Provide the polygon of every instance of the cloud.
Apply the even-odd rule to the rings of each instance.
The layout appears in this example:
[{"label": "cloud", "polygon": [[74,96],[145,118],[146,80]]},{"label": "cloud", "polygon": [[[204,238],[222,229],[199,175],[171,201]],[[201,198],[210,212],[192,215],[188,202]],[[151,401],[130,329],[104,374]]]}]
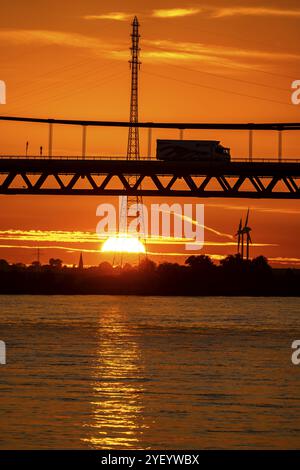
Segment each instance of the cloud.
[{"label": "cloud", "polygon": [[[184,221],[186,221],[191,224],[195,225],[199,227],[203,227],[205,230],[209,231],[214,234],[219,236],[224,237],[231,239],[233,239],[233,236],[230,234],[226,234],[228,233],[221,232],[211,227],[204,225],[200,223],[196,220],[188,216],[184,215],[183,214],[174,212],[174,216],[175,216],[179,218]],[[170,212],[163,210],[162,211],[162,212],[167,214]]]},{"label": "cloud", "polygon": [[226,7],[222,8],[215,6],[204,6],[201,8],[184,8],[162,9],[153,10],[152,15],[153,17],[162,18],[170,18],[187,16],[192,15],[196,15],[200,13],[205,13],[214,18],[220,18],[238,16],[258,16],[281,17],[295,18],[300,17],[300,9],[284,9],[268,7]]},{"label": "cloud", "polygon": [[216,18],[220,18],[234,16],[263,16],[284,17],[300,17],[300,9],[295,10],[287,9],[281,9],[262,7],[226,7],[224,8],[212,8],[212,16]]},{"label": "cloud", "polygon": [[300,263],[300,258],[286,257],[276,257],[272,258],[268,258],[268,261],[274,264],[276,263],[286,265],[299,265]]},{"label": "cloud", "polygon": [[[82,246],[87,244],[90,245],[96,244],[97,246],[110,236],[117,236],[116,232],[98,234],[94,232],[72,231],[46,230],[18,230],[12,229],[10,230],[0,230],[0,241],[5,242],[16,242],[16,245],[0,245],[3,247],[10,248],[25,248],[24,244],[23,246],[18,243],[25,242],[31,243],[35,245],[26,245],[26,248],[32,248],[38,244],[41,249],[51,248],[54,249],[63,249],[77,251],[83,250]],[[180,238],[171,236],[167,237],[159,236],[152,236],[150,234],[146,236],[148,245],[184,245],[189,242],[194,242],[193,239],[185,237]],[[205,241],[205,246],[225,247],[230,246],[236,246],[236,241],[233,241],[233,235],[221,232],[211,227],[204,225],[205,230],[221,237],[228,238],[232,241]],[[270,243],[253,243],[252,246],[261,247],[272,247],[278,245]],[[194,224],[200,225],[194,220],[181,214],[173,214]],[[64,243],[77,245],[77,248],[73,247],[57,245],[57,243]],[[86,252],[99,252],[99,249],[85,248]],[[39,245],[42,243],[50,243],[50,245]]]},{"label": "cloud", "polygon": [[32,241],[33,242],[59,242],[78,243],[82,243],[99,242],[99,239],[96,233],[91,232],[73,231],[62,231],[40,230],[16,230],[13,229],[9,230],[0,230],[0,240]]},{"label": "cloud", "polygon": [[[229,58],[221,57],[216,56],[207,54],[197,54],[190,52],[179,51],[161,50],[147,50],[143,49],[142,54],[143,60],[151,62],[168,62],[176,64],[180,61],[184,63],[193,63],[191,62],[200,63],[205,63],[205,65],[222,66],[242,68],[249,68],[250,65],[245,64],[241,61],[235,60]],[[125,51],[124,53],[118,52],[114,54],[119,58],[125,58],[129,55]]]},{"label": "cloud", "polygon": [[104,41],[100,38],[85,35],[76,33],[69,33],[51,30],[0,30],[0,40],[3,44],[6,42],[16,46],[21,46],[25,45],[30,46],[46,46],[44,45],[84,49],[98,56],[111,58],[112,57],[119,60],[128,57],[127,44],[122,44],[119,42],[112,42]]},{"label": "cloud", "polygon": [[[56,245],[47,245],[43,246],[39,245],[38,249],[43,250],[61,250],[65,251],[69,253],[75,252],[92,253],[100,253],[100,249],[91,249],[81,248],[83,247],[78,248]],[[9,249],[24,249],[32,251],[35,247],[28,245],[10,245],[2,244],[1,243],[0,248]]]},{"label": "cloud", "polygon": [[128,20],[132,15],[122,12],[112,12],[108,13],[99,15],[85,15],[83,18],[83,19],[88,20],[107,20],[124,21]]},{"label": "cloud", "polygon": [[[189,58],[194,57],[194,59],[201,60],[208,57],[211,58],[221,57],[226,59],[231,58],[246,59],[250,58],[261,59],[272,59],[291,60],[299,59],[300,55],[270,51],[255,50],[221,46],[192,42],[185,42],[165,40],[144,40],[144,43],[156,48],[167,57],[168,53],[171,57],[175,53],[177,58],[181,54]],[[155,51],[150,53],[155,56]]]},{"label": "cloud", "polygon": [[[300,210],[298,209],[283,208],[259,207],[251,207],[251,212],[273,213],[285,215],[298,215],[300,214]],[[205,204],[207,208],[208,207],[218,208],[228,210],[247,211],[249,207],[249,206],[245,205],[243,206],[239,205],[221,204],[209,203],[209,202]]]},{"label": "cloud", "polygon": [[[191,7],[185,8],[155,9],[150,12],[142,14],[145,17],[149,17],[167,19],[197,15],[201,13],[213,18],[221,18],[239,16],[260,16],[296,18],[300,17],[300,9],[284,9],[268,7],[247,7],[249,6],[241,7],[223,7],[205,5],[200,8]],[[117,11],[115,12],[110,12],[99,14],[94,14],[84,15],[82,19],[89,20],[101,20],[126,21],[133,16],[131,13]]]},{"label": "cloud", "polygon": [[[216,64],[220,64],[240,67],[246,59],[281,60],[296,60],[300,58],[300,55],[288,53],[282,53],[274,51],[263,51],[243,49],[231,47],[219,46],[193,42],[185,42],[166,40],[149,40],[143,39],[143,58],[153,61],[166,61],[176,62],[179,60],[192,62],[195,61]],[[2,43],[7,42],[14,45],[48,45],[86,49],[98,55],[114,58],[118,60],[126,60],[128,57],[128,44],[106,42],[99,38],[76,33],[68,33],[60,31],[42,30],[0,30],[0,40]]]},{"label": "cloud", "polygon": [[158,18],[168,18],[181,17],[195,15],[202,13],[214,18],[221,18],[239,16],[248,16],[275,17],[300,18],[300,9],[284,9],[268,7],[247,7],[249,6],[241,7],[221,7],[204,5],[200,8],[184,8],[162,9],[153,10],[152,16]]},{"label": "cloud", "polygon": [[159,9],[153,10],[152,15],[153,17],[160,18],[167,18],[182,17],[186,16],[195,15],[201,12],[202,10],[203,9],[195,8],[174,8],[170,9]]},{"label": "cloud", "polygon": [[7,41],[13,44],[19,45],[20,44],[32,44],[36,43],[44,45],[62,45],[71,47],[90,48],[98,48],[105,44],[101,40],[80,34],[72,33],[67,33],[59,31],[43,30],[4,30],[0,31],[0,35],[1,41]]},{"label": "cloud", "polygon": [[[189,63],[196,63],[205,64],[205,66],[220,67],[236,68],[248,70],[254,66],[258,67],[259,65],[253,62],[249,63],[249,64],[244,61],[227,57],[218,57],[217,55],[201,54],[197,54],[190,52],[163,50],[156,50],[145,48],[143,48],[142,55],[143,62],[156,63],[162,62],[164,63],[177,64],[178,66],[179,61],[184,64]],[[124,52],[115,52],[114,54],[116,58],[124,59],[129,56]],[[223,73],[223,68],[221,70]]]}]

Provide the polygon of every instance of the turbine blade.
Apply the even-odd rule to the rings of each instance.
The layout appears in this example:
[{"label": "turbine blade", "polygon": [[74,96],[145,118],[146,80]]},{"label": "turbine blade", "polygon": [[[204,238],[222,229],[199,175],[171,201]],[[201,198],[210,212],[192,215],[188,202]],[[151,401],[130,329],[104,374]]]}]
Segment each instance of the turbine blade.
[{"label": "turbine blade", "polygon": [[248,225],[249,213],[249,207],[248,209],[246,218],[245,225],[246,227]]},{"label": "turbine blade", "polygon": [[237,231],[238,232],[234,235],[237,236],[241,233],[242,227],[242,220],[240,219],[239,225]]}]

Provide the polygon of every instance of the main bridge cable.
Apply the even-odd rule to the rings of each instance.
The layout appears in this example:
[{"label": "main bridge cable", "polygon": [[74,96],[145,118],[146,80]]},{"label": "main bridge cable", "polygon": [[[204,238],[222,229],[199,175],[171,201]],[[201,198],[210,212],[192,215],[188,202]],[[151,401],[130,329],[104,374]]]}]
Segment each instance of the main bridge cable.
[{"label": "main bridge cable", "polygon": [[[268,130],[272,131],[285,130],[300,130],[300,122],[284,122],[262,123],[195,123],[179,122],[175,123],[165,122],[135,122],[135,127],[145,128],[172,129],[192,129],[231,130]],[[0,115],[0,121],[23,122],[40,123],[60,125],[88,126],[97,127],[128,127],[132,126],[132,123],[125,121],[110,121],[88,120],[61,119],[47,118],[24,117]]]}]

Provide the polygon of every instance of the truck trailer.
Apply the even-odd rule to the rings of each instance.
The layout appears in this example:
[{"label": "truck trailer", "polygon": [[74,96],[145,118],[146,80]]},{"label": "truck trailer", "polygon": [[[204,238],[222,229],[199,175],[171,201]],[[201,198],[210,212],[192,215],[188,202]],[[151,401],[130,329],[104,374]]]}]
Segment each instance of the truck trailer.
[{"label": "truck trailer", "polygon": [[157,139],[157,146],[156,157],[158,160],[169,161],[199,161],[230,162],[230,149],[222,146],[219,141],[213,140],[165,140]]}]

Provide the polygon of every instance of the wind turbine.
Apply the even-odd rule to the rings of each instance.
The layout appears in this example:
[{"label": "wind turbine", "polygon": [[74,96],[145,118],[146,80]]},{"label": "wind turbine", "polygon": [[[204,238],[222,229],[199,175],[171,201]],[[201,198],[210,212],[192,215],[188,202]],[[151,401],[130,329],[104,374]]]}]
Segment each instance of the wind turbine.
[{"label": "wind turbine", "polygon": [[[243,242],[243,235],[246,235],[246,259],[249,260],[249,246],[250,242],[252,245],[252,240],[250,235],[251,229],[252,231],[251,227],[248,226],[249,214],[249,209],[248,209],[244,227],[243,226],[242,233],[243,231],[242,238],[242,244]],[[242,254],[243,252],[243,245],[242,247]]]},{"label": "wind turbine", "polygon": [[240,254],[240,252],[241,242],[243,238],[242,225],[242,219],[240,219],[240,221],[237,233],[236,232],[235,236],[238,237],[238,254]]}]

